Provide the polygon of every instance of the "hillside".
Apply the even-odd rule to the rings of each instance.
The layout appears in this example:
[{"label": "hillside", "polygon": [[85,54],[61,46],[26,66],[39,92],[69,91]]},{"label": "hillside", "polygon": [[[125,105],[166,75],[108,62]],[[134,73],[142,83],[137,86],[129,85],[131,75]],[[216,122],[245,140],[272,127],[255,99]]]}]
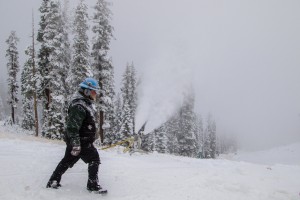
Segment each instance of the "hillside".
[{"label": "hillside", "polygon": [[[99,198],[109,200],[148,200],[152,199],[177,200],[189,199],[194,200],[200,199],[211,200],[248,200],[259,199],[266,200],[299,199],[300,186],[300,164],[260,164],[250,163],[250,153],[245,163],[242,156],[231,158],[236,160],[221,159],[211,160],[204,160],[157,154],[135,154],[131,156],[115,149],[107,151],[100,151],[101,161],[99,178],[101,185],[109,190],[109,194],[104,197],[88,193],[85,188],[87,176],[87,165],[80,161],[62,177],[62,189],[54,190],[45,188],[47,180],[63,155],[65,146],[63,142],[55,142],[22,134],[14,134],[1,130],[0,135],[0,200],[41,200],[65,200],[69,199],[78,200]],[[266,154],[254,153],[252,156],[262,160],[269,158]],[[276,154],[284,153],[284,149],[279,148]],[[293,150],[299,150],[297,145]]]}]

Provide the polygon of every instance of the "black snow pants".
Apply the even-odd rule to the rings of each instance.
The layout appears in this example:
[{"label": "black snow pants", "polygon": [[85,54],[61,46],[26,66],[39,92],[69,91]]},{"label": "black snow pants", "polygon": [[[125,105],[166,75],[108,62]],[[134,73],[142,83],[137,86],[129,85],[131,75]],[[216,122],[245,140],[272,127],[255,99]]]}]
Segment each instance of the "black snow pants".
[{"label": "black snow pants", "polygon": [[71,155],[72,147],[72,146],[67,144],[66,150],[64,156],[57,166],[52,175],[50,179],[50,181],[56,181],[60,183],[62,175],[66,172],[68,168],[72,168],[76,162],[80,159],[81,159],[86,163],[88,164],[88,181],[98,182],[98,169],[100,162],[100,158],[97,150],[92,143],[88,143],[86,144],[81,144],[81,151],[79,155],[75,156]]}]

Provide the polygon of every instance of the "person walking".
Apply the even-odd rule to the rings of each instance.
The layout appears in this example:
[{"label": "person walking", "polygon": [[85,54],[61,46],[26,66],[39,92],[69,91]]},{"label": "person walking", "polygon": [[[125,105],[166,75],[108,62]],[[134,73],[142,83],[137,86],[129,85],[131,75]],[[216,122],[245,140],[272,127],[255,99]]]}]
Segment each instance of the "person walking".
[{"label": "person walking", "polygon": [[107,193],[107,190],[103,190],[98,181],[98,170],[100,162],[100,158],[97,150],[93,144],[96,138],[96,125],[95,121],[96,111],[94,104],[97,94],[100,89],[98,82],[92,78],[86,78],[83,82],[79,84],[79,91],[75,94],[70,103],[68,109],[68,114],[66,120],[66,131],[65,136],[66,148],[64,157],[61,160],[52,174],[46,186],[48,188],[57,188],[61,187],[61,178],[68,168],[72,168],[77,161],[81,159],[88,164],[88,173],[87,190],[103,193]]}]

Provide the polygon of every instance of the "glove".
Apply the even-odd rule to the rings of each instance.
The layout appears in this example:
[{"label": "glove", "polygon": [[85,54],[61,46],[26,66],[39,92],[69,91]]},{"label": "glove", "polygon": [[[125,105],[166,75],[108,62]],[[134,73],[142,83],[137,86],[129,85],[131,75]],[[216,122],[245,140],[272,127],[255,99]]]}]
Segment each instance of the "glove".
[{"label": "glove", "polygon": [[81,151],[81,147],[79,146],[75,146],[72,148],[71,155],[76,156],[78,156],[79,155]]}]

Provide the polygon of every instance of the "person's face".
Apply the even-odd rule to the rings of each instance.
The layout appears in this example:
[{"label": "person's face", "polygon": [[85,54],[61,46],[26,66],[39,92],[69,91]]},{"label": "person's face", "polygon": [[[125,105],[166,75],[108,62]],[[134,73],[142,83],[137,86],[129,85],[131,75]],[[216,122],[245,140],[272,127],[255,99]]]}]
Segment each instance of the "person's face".
[{"label": "person's face", "polygon": [[90,95],[93,100],[96,101],[97,92],[95,90],[91,90],[91,94]]}]

